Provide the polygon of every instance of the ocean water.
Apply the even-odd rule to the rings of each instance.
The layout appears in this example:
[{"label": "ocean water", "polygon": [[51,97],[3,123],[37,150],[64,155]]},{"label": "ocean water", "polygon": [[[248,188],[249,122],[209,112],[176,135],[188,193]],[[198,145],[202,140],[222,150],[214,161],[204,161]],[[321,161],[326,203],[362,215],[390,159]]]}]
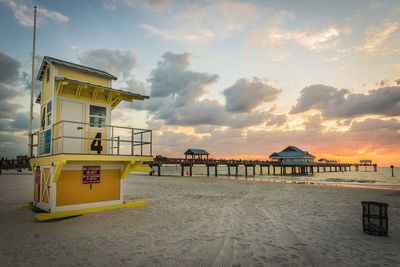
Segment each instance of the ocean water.
[{"label": "ocean water", "polygon": [[[316,172],[316,168],[314,168],[314,174],[302,175],[289,175],[291,174],[283,175],[279,174],[280,168],[276,168],[276,174],[272,175],[272,168],[270,168],[270,175],[267,174],[267,167],[263,167],[263,174],[260,176],[260,168],[257,166],[255,170],[256,175],[253,175],[253,168],[248,166],[248,174],[247,178],[265,179],[272,180],[298,181],[317,182],[341,182],[353,184],[391,184],[400,185],[400,167],[394,168],[394,177],[392,177],[392,169],[389,167],[379,167],[375,173],[373,167],[359,167],[359,171],[355,171],[353,166],[350,171],[342,172],[329,172],[328,167],[326,172]],[[177,166],[161,166],[161,175],[181,176],[181,165]],[[207,166],[193,166],[192,172],[193,176],[207,176]],[[224,177],[228,177],[228,168],[225,166],[218,166],[218,176]],[[238,166],[238,177],[243,178],[245,177],[245,166]],[[215,167],[210,167],[210,177],[215,176]],[[231,176],[229,177],[235,178],[235,167],[231,167]],[[184,175],[188,177],[189,167],[184,167]],[[154,175],[158,175],[157,167],[153,167]],[[319,171],[323,171],[321,167]]]}]

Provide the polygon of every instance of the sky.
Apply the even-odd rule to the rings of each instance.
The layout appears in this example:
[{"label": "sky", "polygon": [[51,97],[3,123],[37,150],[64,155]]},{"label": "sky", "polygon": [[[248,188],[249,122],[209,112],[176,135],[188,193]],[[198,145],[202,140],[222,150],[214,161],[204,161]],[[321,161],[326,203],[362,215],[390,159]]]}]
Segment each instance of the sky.
[{"label": "sky", "polygon": [[[27,133],[29,126],[29,105],[32,56],[33,6],[38,6],[35,76],[44,55],[104,70],[118,77],[112,88],[149,95],[149,100],[121,104],[112,112],[112,125],[153,129],[153,154],[174,157],[182,156],[188,148],[205,149],[215,158],[267,159],[269,155],[292,144],[320,158],[352,163],[369,158],[381,166],[400,165],[400,2],[396,0],[339,0],[335,1],[315,0],[257,1],[133,0],[59,1],[0,0],[0,134],[0,155],[11,158],[27,154]],[[34,106],[34,130],[38,128],[39,105]],[[35,81],[35,97],[40,93],[40,81]]]}]

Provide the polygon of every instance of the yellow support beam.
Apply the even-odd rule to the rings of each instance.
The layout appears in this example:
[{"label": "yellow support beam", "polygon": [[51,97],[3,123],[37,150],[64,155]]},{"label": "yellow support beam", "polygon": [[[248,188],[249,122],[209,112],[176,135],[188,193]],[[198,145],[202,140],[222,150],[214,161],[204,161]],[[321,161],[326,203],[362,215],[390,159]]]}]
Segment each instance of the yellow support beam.
[{"label": "yellow support beam", "polygon": [[96,99],[97,95],[99,91],[99,88],[94,88],[94,93],[93,91],[92,99]]},{"label": "yellow support beam", "polygon": [[120,179],[122,180],[126,178],[126,176],[128,176],[130,172],[131,166],[132,166],[137,162],[133,161],[129,161],[131,162],[126,163],[123,170],[121,174],[121,178]]},{"label": "yellow support beam", "polygon": [[83,209],[70,211],[66,211],[50,213],[42,213],[36,214],[36,218],[40,221],[43,221],[57,219],[71,217],[93,212],[99,212],[105,210],[117,209],[122,208],[126,208],[141,207],[145,206],[148,203],[145,201],[137,201],[139,202],[134,202],[117,205],[106,206],[102,207]]},{"label": "yellow support beam", "polygon": [[35,164],[31,163],[30,164],[32,171],[33,176],[35,177]]},{"label": "yellow support beam", "polygon": [[82,86],[78,86],[75,94],[75,98],[79,98],[80,94],[81,94]]},{"label": "yellow support beam", "polygon": [[113,93],[111,92],[110,91],[106,102],[107,104],[111,104],[110,103],[112,99]]},{"label": "yellow support beam", "polygon": [[64,160],[60,160],[62,161],[59,161],[55,163],[55,167],[53,175],[53,181],[51,182],[56,183],[57,183],[63,167],[66,163],[68,161]]},{"label": "yellow support beam", "polygon": [[62,90],[63,86],[62,87],[62,82],[58,82],[57,93],[56,95],[58,96],[61,95]]},{"label": "yellow support beam", "polygon": [[112,110],[122,101],[118,98],[120,97],[117,97],[115,101],[114,99],[114,101],[111,105]]}]

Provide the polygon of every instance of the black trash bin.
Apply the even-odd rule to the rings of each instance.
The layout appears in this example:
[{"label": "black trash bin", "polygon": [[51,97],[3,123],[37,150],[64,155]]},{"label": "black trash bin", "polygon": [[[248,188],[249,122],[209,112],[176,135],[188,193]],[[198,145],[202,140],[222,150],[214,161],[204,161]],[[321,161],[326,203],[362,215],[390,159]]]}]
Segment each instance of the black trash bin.
[{"label": "black trash bin", "polygon": [[363,231],[366,233],[371,235],[386,236],[388,235],[388,216],[387,212],[388,204],[384,203],[368,201],[362,201],[363,211],[362,215],[363,223]]}]

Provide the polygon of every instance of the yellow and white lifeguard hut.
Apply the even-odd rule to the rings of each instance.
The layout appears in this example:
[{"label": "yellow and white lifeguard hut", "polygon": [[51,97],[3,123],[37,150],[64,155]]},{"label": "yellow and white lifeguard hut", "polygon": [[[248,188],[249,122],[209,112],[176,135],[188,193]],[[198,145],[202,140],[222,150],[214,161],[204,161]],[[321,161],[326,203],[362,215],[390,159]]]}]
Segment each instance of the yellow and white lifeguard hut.
[{"label": "yellow and white lifeguard hut", "polygon": [[112,82],[116,77],[104,71],[45,56],[42,62],[37,78],[42,84],[41,93],[35,102],[41,104],[40,117],[40,130],[33,134],[32,148],[34,157],[29,161],[32,167],[34,182],[33,205],[50,213],[95,208],[122,204],[124,200],[123,195],[123,180],[131,172],[151,172],[151,167],[142,166],[143,162],[152,161],[152,134],[151,130],[111,126],[111,112],[121,101],[146,100],[148,96],[128,92],[112,88]]}]

